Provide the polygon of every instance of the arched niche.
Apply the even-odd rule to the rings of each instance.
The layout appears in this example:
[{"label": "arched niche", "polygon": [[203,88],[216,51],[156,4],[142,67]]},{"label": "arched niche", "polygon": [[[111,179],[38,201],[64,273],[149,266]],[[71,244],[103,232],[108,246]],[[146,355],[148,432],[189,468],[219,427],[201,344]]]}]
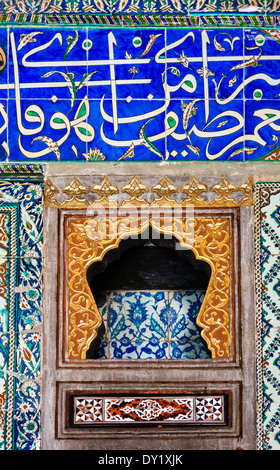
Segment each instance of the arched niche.
[{"label": "arched niche", "polygon": [[102,324],[87,353],[87,358],[97,359],[112,358],[153,358],[157,359],[166,358],[170,359],[183,358],[209,358],[211,355],[200,333],[196,320],[208,286],[211,275],[211,267],[206,261],[195,259],[195,254],[190,250],[182,247],[176,238],[155,232],[149,227],[145,232],[122,240],[117,248],[106,253],[103,259],[89,266],[87,273],[87,280],[102,317]]},{"label": "arched niche", "polygon": [[115,215],[111,218],[107,215],[98,218],[78,217],[70,220],[68,226],[68,294],[69,298],[68,313],[68,356],[70,360],[81,359],[86,359],[90,346],[102,328],[102,320],[88,281],[88,268],[103,259],[108,252],[119,247],[122,240],[130,236],[135,236],[145,232],[150,225],[156,232],[174,237],[182,247],[194,253],[195,259],[206,262],[211,267],[211,274],[206,293],[197,320],[197,324],[201,329],[201,335],[211,353],[211,358],[229,358],[231,341],[230,330],[230,312],[232,308],[230,294],[230,264],[231,260],[230,239],[230,218],[219,216],[200,216],[190,217],[181,215],[179,220],[172,218],[172,222],[159,218],[152,218],[148,212],[146,219],[136,214],[130,215]]}]

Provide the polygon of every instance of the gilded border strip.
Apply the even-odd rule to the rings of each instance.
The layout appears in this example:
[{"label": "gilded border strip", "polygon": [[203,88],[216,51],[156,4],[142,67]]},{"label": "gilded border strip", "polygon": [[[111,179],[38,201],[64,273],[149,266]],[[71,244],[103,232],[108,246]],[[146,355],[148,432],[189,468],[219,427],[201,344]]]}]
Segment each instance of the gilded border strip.
[{"label": "gilded border strip", "polygon": [[0,13],[0,25],[30,25],[46,26],[50,25],[59,26],[67,25],[84,26],[148,26],[159,27],[166,26],[173,27],[177,26],[194,27],[223,27],[227,26],[234,27],[256,27],[277,26],[279,19],[279,13],[265,14],[244,14],[232,12],[228,12],[213,14],[207,14],[198,11],[193,14],[184,14],[179,12],[170,14],[163,14],[160,12],[153,14],[142,13],[136,14],[129,14],[125,13],[117,15],[113,15],[109,13],[91,14],[77,13],[65,14],[24,13],[18,14],[6,13],[4,12]]},{"label": "gilded border strip", "polygon": [[[202,183],[192,176],[187,184],[181,187],[180,192],[186,195],[180,203],[185,206],[190,205],[197,207],[233,207],[252,206],[254,203],[254,183],[252,175],[247,181],[237,187],[224,178],[223,178],[209,189],[206,184]],[[99,209],[104,197],[105,207],[108,202],[107,197],[119,194],[119,189],[111,183],[105,175],[98,185],[93,186],[91,189],[84,185],[75,176],[71,182],[60,191],[48,177],[45,182],[45,201],[46,207],[61,209],[86,209],[89,207],[94,208],[95,203]],[[143,197],[143,193],[155,193],[159,196],[168,198],[175,193],[179,193],[179,189],[174,185],[165,177],[150,189],[141,182],[137,176],[133,176],[130,182],[122,187],[122,192],[128,194],[132,200],[142,204],[148,204],[148,197]],[[89,195],[91,192],[102,197],[96,200],[90,205],[88,199],[83,195]],[[205,197],[201,197],[202,193],[215,194],[219,195],[208,202]],[[63,199],[60,203],[55,195],[58,194]],[[167,204],[173,203],[172,199],[168,199]],[[129,200],[124,200],[122,204],[129,203]],[[61,193],[65,194],[69,197],[65,198]],[[142,196],[141,200],[137,199]],[[243,197],[239,197],[241,193]]]}]

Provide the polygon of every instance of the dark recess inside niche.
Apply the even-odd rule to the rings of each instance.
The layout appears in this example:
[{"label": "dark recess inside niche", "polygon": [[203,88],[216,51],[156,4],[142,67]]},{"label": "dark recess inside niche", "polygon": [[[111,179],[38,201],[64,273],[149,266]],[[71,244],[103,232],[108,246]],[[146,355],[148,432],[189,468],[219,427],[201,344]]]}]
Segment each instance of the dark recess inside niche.
[{"label": "dark recess inside niche", "polygon": [[[154,232],[151,227],[137,237],[129,237],[121,241],[117,249],[109,250],[101,261],[94,263],[88,268],[87,279],[93,295],[96,301],[101,297],[108,294],[112,291],[153,290],[175,290],[206,291],[211,275],[211,266],[204,261],[196,259],[194,253],[190,250],[182,248],[177,238]],[[94,358],[94,354],[100,343],[100,338],[104,333],[104,325],[100,326],[97,336],[91,345],[87,355],[88,358]]]}]

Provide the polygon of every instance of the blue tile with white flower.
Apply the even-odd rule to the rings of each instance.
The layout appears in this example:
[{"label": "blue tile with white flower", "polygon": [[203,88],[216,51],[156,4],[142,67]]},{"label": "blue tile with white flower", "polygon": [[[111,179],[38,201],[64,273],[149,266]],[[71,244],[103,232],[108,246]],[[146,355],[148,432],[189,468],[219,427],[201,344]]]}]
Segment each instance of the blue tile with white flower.
[{"label": "blue tile with white flower", "polygon": [[210,358],[208,352],[201,339],[199,330],[196,324],[196,319],[204,297],[204,292],[158,291],[113,291],[106,299],[105,295],[97,304],[103,320],[106,331],[95,358],[104,359],[204,359]]}]

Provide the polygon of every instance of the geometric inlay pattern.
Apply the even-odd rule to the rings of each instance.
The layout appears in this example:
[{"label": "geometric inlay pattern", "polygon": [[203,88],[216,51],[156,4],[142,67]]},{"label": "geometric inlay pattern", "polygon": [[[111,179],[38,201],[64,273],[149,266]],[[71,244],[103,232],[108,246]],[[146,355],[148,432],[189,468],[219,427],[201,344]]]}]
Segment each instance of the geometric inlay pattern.
[{"label": "geometric inlay pattern", "polygon": [[215,396],[194,396],[193,395],[180,397],[121,397],[115,398],[101,397],[74,397],[74,408],[73,425],[87,425],[107,423],[122,424],[129,424],[133,423],[137,424],[154,423],[169,423],[173,422],[187,424],[217,424],[222,425],[226,423],[225,402],[225,395]]},{"label": "geometric inlay pattern", "polygon": [[76,398],[76,412],[75,417],[77,423],[84,423],[91,422],[102,421],[102,399],[80,398]]},{"label": "geometric inlay pattern", "polygon": [[218,421],[218,422],[223,420],[223,401],[222,397],[200,397],[195,399],[195,407],[196,417],[197,421],[209,422]]}]

